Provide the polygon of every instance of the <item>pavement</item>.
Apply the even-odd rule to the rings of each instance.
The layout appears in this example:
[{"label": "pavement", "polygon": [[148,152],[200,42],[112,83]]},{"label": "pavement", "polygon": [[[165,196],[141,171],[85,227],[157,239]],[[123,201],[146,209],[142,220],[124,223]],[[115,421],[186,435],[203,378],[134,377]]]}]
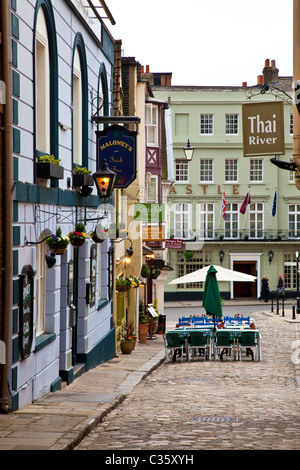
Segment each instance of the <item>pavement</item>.
[{"label": "pavement", "polygon": [[[103,420],[105,416],[122,402],[135,386],[139,383],[165,360],[163,335],[157,335],[145,343],[137,343],[133,352],[129,355],[122,354],[105,363],[100,365],[76,378],[71,384],[53,393],[49,393],[38,400],[14,412],[7,414],[0,414],[0,451],[15,450],[72,450]],[[226,301],[226,305],[257,305],[257,311],[275,317],[280,321],[300,323],[300,314],[293,314],[293,307],[295,300],[286,300],[283,312],[281,303],[277,314],[276,302],[271,312],[271,303],[265,304],[264,302],[239,300]],[[165,308],[200,306],[199,302],[165,302]],[[168,328],[174,326],[167,324]]]}]

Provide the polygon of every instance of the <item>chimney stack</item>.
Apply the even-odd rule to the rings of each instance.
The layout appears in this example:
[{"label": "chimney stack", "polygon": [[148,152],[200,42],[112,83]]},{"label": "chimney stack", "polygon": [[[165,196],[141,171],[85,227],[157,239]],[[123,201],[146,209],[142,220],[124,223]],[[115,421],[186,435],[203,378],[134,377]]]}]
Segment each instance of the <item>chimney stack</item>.
[{"label": "chimney stack", "polygon": [[265,62],[265,66],[263,70],[263,83],[267,84],[278,83],[278,75],[279,71],[276,67],[276,61],[274,60],[271,61],[271,67],[270,64],[270,60],[266,58]]}]

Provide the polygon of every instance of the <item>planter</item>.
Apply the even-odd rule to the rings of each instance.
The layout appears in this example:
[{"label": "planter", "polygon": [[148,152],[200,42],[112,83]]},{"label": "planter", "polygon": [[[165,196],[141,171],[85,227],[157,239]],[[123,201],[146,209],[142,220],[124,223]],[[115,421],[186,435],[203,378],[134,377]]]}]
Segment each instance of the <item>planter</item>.
[{"label": "planter", "polygon": [[72,242],[70,239],[70,242],[73,246],[78,247],[82,246],[84,244],[85,240],[86,239],[82,239],[78,238],[77,239],[73,239]]},{"label": "planter", "polygon": [[147,336],[149,325],[150,324],[144,324],[140,323],[139,326],[139,342],[142,343],[146,343],[147,341]]},{"label": "planter", "polygon": [[67,246],[65,245],[61,246],[57,245],[52,245],[50,248],[50,250],[56,254],[56,255],[60,255],[64,254],[67,250]]},{"label": "planter", "polygon": [[40,178],[49,179],[63,179],[64,177],[64,168],[58,165],[52,163],[44,162],[37,162],[36,165],[36,176]]},{"label": "planter", "polygon": [[137,335],[131,335],[130,337],[133,341],[133,349],[135,349],[135,347],[137,339]]},{"label": "planter", "polygon": [[128,285],[119,285],[121,286],[116,286],[116,290],[119,292],[125,292],[130,290],[130,286]]},{"label": "planter", "polygon": [[121,350],[123,354],[131,354],[132,351],[134,347],[134,344],[133,340],[121,340]]},{"label": "planter", "polygon": [[106,239],[104,238],[100,238],[96,235],[94,235],[91,237],[94,242],[97,243],[101,243]]},{"label": "planter", "polygon": [[73,173],[73,186],[93,186],[94,184],[94,182],[93,175],[89,174],[77,174]]}]

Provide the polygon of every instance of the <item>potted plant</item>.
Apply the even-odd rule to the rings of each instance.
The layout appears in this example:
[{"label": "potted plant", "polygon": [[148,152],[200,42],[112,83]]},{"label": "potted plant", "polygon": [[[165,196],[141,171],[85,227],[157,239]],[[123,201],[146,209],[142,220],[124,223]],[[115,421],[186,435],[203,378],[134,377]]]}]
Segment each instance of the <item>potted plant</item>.
[{"label": "potted plant", "polygon": [[116,290],[119,292],[124,292],[129,290],[132,284],[132,282],[131,278],[122,276],[119,276],[116,280]]},{"label": "potted plant", "polygon": [[147,264],[143,264],[141,270],[141,277],[146,278],[150,275],[150,269],[148,265]]},{"label": "potted plant", "polygon": [[128,325],[128,337],[133,340],[133,349],[135,349],[136,342],[137,338],[137,334],[136,336],[134,329],[134,325],[133,322],[129,322]]},{"label": "potted plant", "polygon": [[59,255],[64,254],[70,241],[68,236],[62,236],[62,232],[60,227],[58,227],[55,234],[51,234],[46,240],[46,244],[49,246],[50,250],[54,252]]},{"label": "potted plant", "polygon": [[139,342],[142,343],[146,343],[147,341],[147,337],[149,325],[149,320],[147,316],[145,313],[144,305],[142,301],[140,301],[139,308]]},{"label": "potted plant", "polygon": [[118,234],[119,238],[127,238],[129,232],[127,228],[126,228],[124,223],[120,223],[119,227],[117,227]]},{"label": "potted plant", "polygon": [[84,224],[80,223],[76,223],[74,231],[70,232],[68,235],[70,242],[73,246],[82,246],[86,239],[85,227]]},{"label": "potted plant", "polygon": [[75,165],[73,169],[73,186],[93,186],[94,182],[93,176],[91,175],[92,171],[87,169],[86,167],[79,167]]},{"label": "potted plant", "polygon": [[161,271],[157,269],[155,270],[151,273],[151,278],[153,279],[157,279],[159,276],[161,272]]},{"label": "potted plant", "polygon": [[44,156],[39,156],[36,165],[36,176],[40,178],[51,179],[55,178],[59,179],[63,179],[64,175],[64,168],[60,166],[61,160],[59,159],[55,159],[54,155],[42,155]]},{"label": "potted plant", "polygon": [[192,259],[194,252],[192,251],[185,251],[184,254],[185,259],[188,261]]},{"label": "potted plant", "polygon": [[132,334],[131,326],[127,325],[125,329],[123,330],[122,335],[121,341],[120,346],[121,344],[121,350],[123,354],[131,354],[131,353],[134,348],[134,342],[133,337],[132,339],[130,335]]}]

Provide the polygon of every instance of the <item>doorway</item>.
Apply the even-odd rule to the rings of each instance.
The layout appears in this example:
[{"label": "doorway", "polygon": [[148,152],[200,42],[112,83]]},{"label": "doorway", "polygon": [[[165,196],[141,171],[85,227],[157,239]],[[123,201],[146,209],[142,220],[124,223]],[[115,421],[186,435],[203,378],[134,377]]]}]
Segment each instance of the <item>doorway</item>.
[{"label": "doorway", "polygon": [[[234,298],[257,298],[256,291],[256,282],[233,282],[233,292]],[[235,260],[237,261],[233,261],[233,270],[246,274],[248,274],[253,276],[257,276],[257,262],[255,261]]]}]

